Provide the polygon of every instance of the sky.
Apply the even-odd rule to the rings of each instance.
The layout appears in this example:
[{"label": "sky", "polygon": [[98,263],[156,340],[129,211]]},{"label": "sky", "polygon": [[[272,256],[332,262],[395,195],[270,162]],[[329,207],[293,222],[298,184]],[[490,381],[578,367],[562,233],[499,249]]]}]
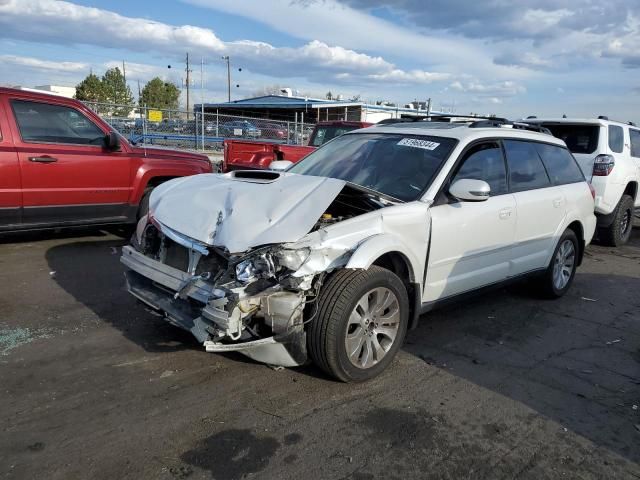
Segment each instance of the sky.
[{"label": "sky", "polygon": [[135,94],[138,87],[155,76],[184,86],[186,52],[192,61],[192,103],[226,101],[226,65],[221,56],[231,57],[233,99],[251,96],[273,85],[291,88],[303,95],[323,97],[328,91],[349,98],[357,95],[369,101],[385,100],[400,104],[431,98],[435,108],[465,114],[472,112],[519,118],[527,115],[592,117],[603,114],[619,120],[640,122],[640,0],[345,0],[75,0],[0,0],[0,85],[33,86],[47,84],[74,86],[91,71],[100,75],[109,67],[126,65],[127,81]]}]

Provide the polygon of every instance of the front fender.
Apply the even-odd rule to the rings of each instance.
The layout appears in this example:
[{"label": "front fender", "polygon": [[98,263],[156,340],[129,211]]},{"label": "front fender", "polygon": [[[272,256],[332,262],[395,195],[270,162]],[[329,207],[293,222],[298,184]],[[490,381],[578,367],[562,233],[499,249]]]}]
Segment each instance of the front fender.
[{"label": "front fender", "polygon": [[423,268],[423,263],[416,257],[402,240],[395,235],[387,234],[379,234],[371,237],[362,242],[353,253],[344,268],[357,269],[367,269],[379,258],[383,255],[389,253],[399,253],[406,259],[411,282],[416,282],[416,272],[421,272]]}]

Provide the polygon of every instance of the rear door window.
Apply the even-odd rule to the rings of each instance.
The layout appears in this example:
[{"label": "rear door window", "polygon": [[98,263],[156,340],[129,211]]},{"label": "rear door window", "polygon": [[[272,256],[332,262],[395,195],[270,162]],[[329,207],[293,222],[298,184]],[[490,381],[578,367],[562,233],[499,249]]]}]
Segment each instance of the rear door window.
[{"label": "rear door window", "polygon": [[640,130],[633,129],[629,129],[630,137],[631,156],[636,158],[640,158]]},{"label": "rear door window", "polygon": [[566,124],[551,124],[543,123],[543,126],[549,129],[555,137],[562,139],[566,144],[570,151],[575,154],[592,154],[597,148],[598,144],[600,127],[596,125]]},{"label": "rear door window", "polygon": [[103,145],[105,133],[78,110],[69,107],[44,103],[19,100],[12,100],[11,103],[18,127],[23,141],[33,143],[77,144],[84,145]]},{"label": "rear door window", "polygon": [[613,125],[609,125],[608,130],[608,142],[610,150],[615,153],[622,153],[624,146],[624,131],[621,126]]},{"label": "rear door window", "polygon": [[509,172],[509,184],[512,192],[517,192],[548,187],[551,183],[541,159],[537,152],[536,145],[531,142],[514,140],[505,140],[504,144]]},{"label": "rear door window", "polygon": [[555,185],[559,185],[580,182],[584,181],[585,179],[575,159],[567,149],[557,146],[539,143],[535,145],[537,151],[543,162],[551,181]]}]

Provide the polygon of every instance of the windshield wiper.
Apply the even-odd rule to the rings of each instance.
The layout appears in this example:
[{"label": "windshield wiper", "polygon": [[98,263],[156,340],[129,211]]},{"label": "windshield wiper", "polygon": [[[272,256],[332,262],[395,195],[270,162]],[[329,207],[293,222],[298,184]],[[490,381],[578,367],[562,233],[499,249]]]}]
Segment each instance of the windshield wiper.
[{"label": "windshield wiper", "polygon": [[345,181],[348,185],[356,189],[368,194],[370,198],[375,199],[379,199],[383,201],[389,202],[393,204],[406,203],[405,201],[384,193],[349,181]]}]

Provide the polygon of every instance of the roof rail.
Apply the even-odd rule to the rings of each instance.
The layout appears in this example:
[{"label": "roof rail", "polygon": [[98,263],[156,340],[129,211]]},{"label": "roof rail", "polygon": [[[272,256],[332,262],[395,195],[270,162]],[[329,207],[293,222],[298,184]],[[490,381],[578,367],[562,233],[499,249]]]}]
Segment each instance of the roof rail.
[{"label": "roof rail", "polygon": [[609,120],[608,116],[602,115],[601,115],[597,117],[599,118],[597,119],[604,120]]},{"label": "roof rail", "polygon": [[467,119],[468,122],[474,122],[474,119],[489,120],[494,120],[504,122],[509,122],[506,118],[499,117],[453,114],[432,114],[430,115],[395,118],[384,119],[376,123],[379,124],[409,123],[424,121],[436,121],[446,119],[454,119],[458,118]]},{"label": "roof rail", "polygon": [[525,122],[513,122],[508,120],[500,119],[492,119],[494,120],[489,120],[474,122],[469,125],[469,128],[494,128],[498,127],[508,126],[514,129],[524,130],[537,132],[552,135],[551,131],[547,128],[540,125],[532,124]]},{"label": "roof rail", "polygon": [[630,121],[628,123],[630,126],[634,126],[635,128],[636,124],[634,122]]}]

